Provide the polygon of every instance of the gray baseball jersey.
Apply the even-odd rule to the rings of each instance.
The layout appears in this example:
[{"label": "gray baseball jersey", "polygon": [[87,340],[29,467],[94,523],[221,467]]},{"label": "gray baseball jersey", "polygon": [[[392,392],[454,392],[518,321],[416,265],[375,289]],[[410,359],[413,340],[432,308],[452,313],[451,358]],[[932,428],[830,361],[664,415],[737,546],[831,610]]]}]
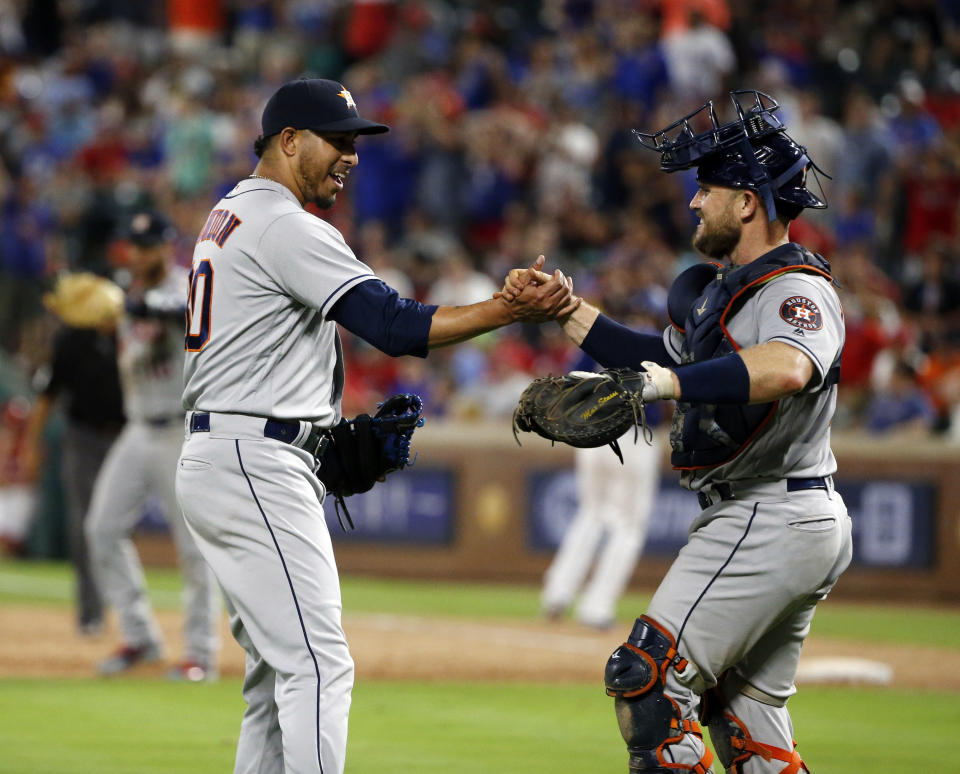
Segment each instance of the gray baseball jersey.
[{"label": "gray baseball jersey", "polygon": [[147,309],[164,313],[164,317],[156,316],[140,317],[124,316],[118,327],[118,362],[123,392],[125,412],[129,420],[146,420],[156,418],[172,418],[181,415],[182,374],[184,357],[182,349],[183,319],[168,313],[182,308],[189,282],[187,270],[174,265],[161,283],[144,294],[143,302]]},{"label": "gray baseball jersey", "polygon": [[369,267],[359,261],[336,228],[305,211],[289,189],[271,180],[252,178],[242,181],[217,204],[198,238],[193,259],[193,281],[189,306],[183,406],[188,409],[307,421],[329,427],[339,422],[343,377],[341,350],[335,324],[324,316],[347,290],[375,276]]},{"label": "gray baseball jersey", "polygon": [[118,326],[118,359],[127,423],[106,457],[95,482],[85,529],[97,586],[116,611],[125,646],[161,648],[161,633],[150,606],[143,571],[130,537],[141,517],[147,498],[158,497],[176,545],[184,579],[184,660],[202,667],[210,673],[216,668],[220,603],[214,578],[186,527],[175,493],[174,477],[182,439],[183,318],[181,313],[188,286],[188,271],[172,266],[163,282],[145,292],[142,301],[148,316],[124,316]]},{"label": "gray baseball jersey", "polygon": [[[775,340],[802,350],[813,362],[817,377],[807,389],[779,401],[774,415],[751,444],[731,461],[716,467],[683,473],[681,483],[696,491],[712,482],[748,479],[771,480],[832,475],[836,470],[836,462],[830,446],[830,423],[836,403],[836,386],[821,391],[817,388],[843,347],[845,337],[842,310],[837,296],[826,279],[806,273],[792,272],[774,278],[749,298],[728,323],[729,333],[742,349]],[[669,326],[664,334],[666,349],[678,364],[683,335]]]},{"label": "gray baseball jersey", "polygon": [[[184,406],[188,411],[187,432],[177,472],[177,492],[187,523],[223,589],[235,637],[247,652],[247,677],[243,691],[248,704],[237,752],[236,772],[259,770],[337,774],[343,771],[354,668],[342,627],[339,578],[322,508],[325,491],[315,473],[314,455],[297,445],[315,424],[326,428],[339,422],[344,370],[336,324],[326,316],[339,297],[358,284],[376,277],[357,257],[334,227],[305,211],[289,189],[268,179],[252,178],[240,182],[212,211],[196,243],[187,324]],[[264,433],[277,419],[300,430],[285,442]]]},{"label": "gray baseball jersey", "polygon": [[[745,771],[767,774],[785,771],[784,763],[792,760],[792,725],[785,704],[795,690],[794,679],[802,645],[818,602],[827,595],[852,557],[851,521],[831,478],[837,467],[830,446],[830,423],[836,400],[836,385],[818,390],[844,343],[843,317],[837,296],[827,280],[807,273],[791,272],[777,276],[755,293],[727,322],[727,330],[741,348],[778,340],[805,352],[814,363],[815,377],[805,390],[780,400],[770,421],[736,458],[717,467],[683,472],[680,483],[701,493],[704,509],[691,525],[689,538],[656,591],[646,613],[675,636],[678,650],[694,666],[681,674],[667,669],[666,694],[679,705],[683,718],[695,719],[701,693],[719,684],[726,703],[725,711],[737,717],[755,740],[772,746],[783,759],[751,758]],[[667,749],[670,760],[692,765],[703,758],[704,745],[697,735],[689,734]],[[713,712],[709,730],[722,761],[728,764],[739,752],[730,750],[727,714]],[[669,354],[680,363],[681,335],[670,327],[663,336]],[[719,482],[732,485],[733,498],[717,495]]]}]

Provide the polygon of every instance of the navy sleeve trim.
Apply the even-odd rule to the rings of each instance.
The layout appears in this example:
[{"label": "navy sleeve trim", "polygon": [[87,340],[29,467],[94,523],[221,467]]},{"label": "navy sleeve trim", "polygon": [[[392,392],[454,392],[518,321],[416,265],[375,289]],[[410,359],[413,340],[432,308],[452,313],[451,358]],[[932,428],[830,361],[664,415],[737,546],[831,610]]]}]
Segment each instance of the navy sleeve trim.
[{"label": "navy sleeve trim", "polygon": [[401,298],[396,291],[377,278],[370,278],[345,292],[332,306],[327,316],[384,353],[392,356],[407,355],[426,357],[428,350],[428,338],[433,316],[438,306],[421,304],[411,299]]},{"label": "navy sleeve trim", "polygon": [[[327,297],[319,307],[320,312],[326,317],[330,317],[330,312],[343,295],[350,290],[347,286],[354,285],[368,281],[377,279],[373,274],[359,274],[348,279],[335,288]],[[327,309],[328,305],[332,305],[330,309]],[[343,289],[348,288],[348,290]]]},{"label": "navy sleeve trim", "polygon": [[663,364],[673,364],[673,359],[669,355],[660,334],[652,334],[635,331],[600,313],[581,344],[580,348],[605,368],[625,367],[640,370],[642,361],[651,361]]},{"label": "navy sleeve trim", "polygon": [[680,400],[689,403],[722,404],[748,404],[750,396],[750,379],[748,370],[741,356],[735,352],[728,355],[678,367],[675,369],[680,385]]}]

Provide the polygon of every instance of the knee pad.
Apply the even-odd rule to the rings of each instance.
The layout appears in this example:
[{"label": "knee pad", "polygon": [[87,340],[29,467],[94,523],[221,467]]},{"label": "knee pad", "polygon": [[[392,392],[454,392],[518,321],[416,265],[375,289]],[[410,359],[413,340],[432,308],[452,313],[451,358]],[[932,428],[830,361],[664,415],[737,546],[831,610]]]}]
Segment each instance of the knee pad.
[{"label": "knee pad", "polygon": [[673,668],[680,674],[695,667],[678,655],[673,636],[650,617],[643,616],[637,620],[628,640],[613,652],[606,665],[605,682],[607,694],[614,697],[618,725],[630,752],[630,772],[666,772],[689,771],[704,774],[709,771],[713,756],[705,747],[700,759],[695,765],[679,765],[663,758],[664,747],[680,742],[687,733],[703,739],[698,722],[683,719],[679,705],[664,692],[667,668]]},{"label": "knee pad", "polygon": [[[777,774],[797,774],[801,771],[810,773],[795,749],[797,744],[794,739],[792,749],[780,748],[754,740],[745,722],[733,713],[729,705],[732,697],[741,692],[740,687],[746,685],[740,676],[728,671],[720,679],[717,685],[701,697],[700,721],[709,727],[711,740],[721,763],[732,774],[743,774],[745,763],[756,755],[769,762],[776,761],[784,763],[784,767],[776,769]],[[744,695],[762,704],[783,707],[782,703],[749,685],[749,692]]]}]

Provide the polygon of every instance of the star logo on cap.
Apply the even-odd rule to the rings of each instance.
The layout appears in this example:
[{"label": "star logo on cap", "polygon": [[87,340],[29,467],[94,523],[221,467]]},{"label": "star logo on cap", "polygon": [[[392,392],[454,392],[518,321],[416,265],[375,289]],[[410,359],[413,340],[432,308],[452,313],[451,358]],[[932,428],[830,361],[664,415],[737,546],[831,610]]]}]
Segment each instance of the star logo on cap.
[{"label": "star logo on cap", "polygon": [[348,108],[356,109],[356,104],[350,92],[344,88],[337,95],[344,99],[346,103]]}]

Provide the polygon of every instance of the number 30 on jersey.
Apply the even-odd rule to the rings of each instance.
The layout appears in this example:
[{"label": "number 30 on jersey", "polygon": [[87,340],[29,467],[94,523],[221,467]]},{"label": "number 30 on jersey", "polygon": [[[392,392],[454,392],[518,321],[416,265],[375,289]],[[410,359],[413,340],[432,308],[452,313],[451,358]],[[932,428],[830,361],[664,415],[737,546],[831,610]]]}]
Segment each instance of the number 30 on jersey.
[{"label": "number 30 on jersey", "polygon": [[194,352],[200,351],[208,341],[210,336],[212,290],[214,273],[212,265],[209,259],[204,259],[191,271],[190,280],[190,289],[187,308],[186,323],[185,350]]}]

